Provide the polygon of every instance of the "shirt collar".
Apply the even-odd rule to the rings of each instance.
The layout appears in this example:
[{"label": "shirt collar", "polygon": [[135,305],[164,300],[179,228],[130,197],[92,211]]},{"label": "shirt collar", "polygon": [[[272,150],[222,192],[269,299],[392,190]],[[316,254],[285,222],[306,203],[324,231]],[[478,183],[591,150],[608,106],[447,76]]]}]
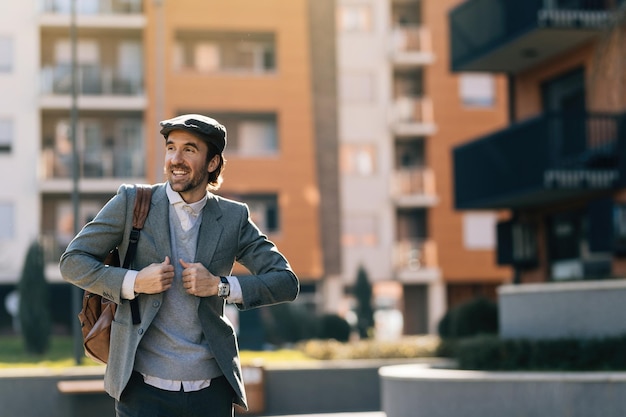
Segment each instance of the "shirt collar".
[{"label": "shirt collar", "polygon": [[169,201],[171,205],[178,206],[186,206],[190,207],[195,215],[198,215],[202,210],[206,204],[207,200],[207,194],[200,200],[196,202],[192,203],[186,203],[180,195],[179,193],[172,190],[171,185],[167,181],[166,188],[166,193]]}]

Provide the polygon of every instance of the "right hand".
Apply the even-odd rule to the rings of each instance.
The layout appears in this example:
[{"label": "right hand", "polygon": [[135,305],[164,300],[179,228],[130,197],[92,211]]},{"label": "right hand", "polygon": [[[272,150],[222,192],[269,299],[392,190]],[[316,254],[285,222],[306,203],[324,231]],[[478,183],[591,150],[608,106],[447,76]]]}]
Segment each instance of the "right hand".
[{"label": "right hand", "polygon": [[170,264],[170,260],[168,255],[162,263],[154,263],[140,270],[135,280],[134,289],[135,293],[157,294],[168,290],[172,285],[174,277],[174,266]]}]

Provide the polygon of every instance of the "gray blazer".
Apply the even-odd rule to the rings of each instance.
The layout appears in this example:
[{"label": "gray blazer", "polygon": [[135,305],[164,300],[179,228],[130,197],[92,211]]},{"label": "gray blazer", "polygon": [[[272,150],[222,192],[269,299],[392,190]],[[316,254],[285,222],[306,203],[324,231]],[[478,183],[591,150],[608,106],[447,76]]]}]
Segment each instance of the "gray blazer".
[{"label": "gray blazer", "polygon": [[[122,185],[118,192],[69,244],[60,261],[61,274],[65,280],[81,288],[113,300],[118,306],[111,330],[111,351],[105,374],[105,389],[114,399],[119,399],[131,376],[137,347],[145,331],[152,322],[162,303],[162,294],[142,294],[138,296],[141,318],[141,324],[133,325],[129,301],[121,299],[121,289],[126,270],[122,268],[105,266],[103,260],[111,249],[119,245],[122,261],[127,249],[136,191],[133,185]],[[247,206],[209,193],[200,228],[195,262],[201,262],[215,276],[229,275],[236,260],[252,273],[238,277],[242,289],[243,303],[236,306],[241,310],[295,300],[299,290],[299,283],[287,260],[250,220]],[[201,298],[198,313],[204,333],[219,366],[236,393],[235,403],[247,408],[246,397],[242,379],[237,340],[233,326],[224,315],[224,302],[219,296]],[[139,270],[153,263],[161,263],[168,255],[173,262],[170,242],[169,207],[165,184],[152,185],[152,198],[150,211],[141,233],[132,269]]]}]

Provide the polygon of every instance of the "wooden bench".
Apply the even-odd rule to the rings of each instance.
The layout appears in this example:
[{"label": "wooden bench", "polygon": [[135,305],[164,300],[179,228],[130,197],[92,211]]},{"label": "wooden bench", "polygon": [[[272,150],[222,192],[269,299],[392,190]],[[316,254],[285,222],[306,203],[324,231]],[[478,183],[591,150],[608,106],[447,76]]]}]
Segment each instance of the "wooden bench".
[{"label": "wooden bench", "polygon": [[92,380],[65,380],[57,382],[57,387],[60,393],[65,394],[92,394],[105,393],[104,386],[104,381],[101,379],[94,379]]},{"label": "wooden bench", "polygon": [[103,379],[77,379],[75,380],[61,380],[57,382],[57,387],[58,391],[62,396],[66,396],[70,402],[68,405],[71,417],[114,417],[115,413],[114,400],[105,392]]}]

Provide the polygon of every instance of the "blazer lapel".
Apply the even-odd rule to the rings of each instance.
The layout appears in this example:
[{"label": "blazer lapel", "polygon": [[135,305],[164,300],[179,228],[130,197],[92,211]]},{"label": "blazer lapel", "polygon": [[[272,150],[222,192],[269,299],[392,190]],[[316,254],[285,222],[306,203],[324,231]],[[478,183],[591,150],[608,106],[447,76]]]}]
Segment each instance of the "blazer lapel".
[{"label": "blazer lapel", "polygon": [[203,209],[202,220],[200,227],[195,258],[196,262],[200,262],[208,268],[217,247],[221,235],[223,231],[223,227],[219,224],[218,219],[222,216],[220,208],[213,194],[208,193],[207,203]]},{"label": "blazer lapel", "polygon": [[150,226],[154,236],[157,252],[161,260],[165,259],[165,256],[172,256],[171,242],[169,222],[169,202],[164,186],[155,189],[150,210],[146,223]]}]

